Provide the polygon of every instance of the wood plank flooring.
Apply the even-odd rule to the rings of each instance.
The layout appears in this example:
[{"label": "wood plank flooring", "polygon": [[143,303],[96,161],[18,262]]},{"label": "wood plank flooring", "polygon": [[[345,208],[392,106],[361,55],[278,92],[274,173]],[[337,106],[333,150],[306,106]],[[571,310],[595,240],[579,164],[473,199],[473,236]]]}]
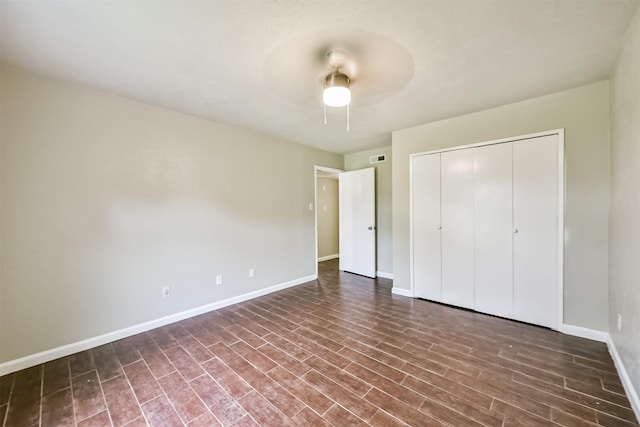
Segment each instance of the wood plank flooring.
[{"label": "wood plank flooring", "polygon": [[318,280],[20,371],[0,378],[0,426],[290,426],[399,426],[403,425],[498,426],[638,426],[605,345],[540,328],[419,300],[391,295],[391,280],[370,279],[338,271],[336,260],[320,263]]}]

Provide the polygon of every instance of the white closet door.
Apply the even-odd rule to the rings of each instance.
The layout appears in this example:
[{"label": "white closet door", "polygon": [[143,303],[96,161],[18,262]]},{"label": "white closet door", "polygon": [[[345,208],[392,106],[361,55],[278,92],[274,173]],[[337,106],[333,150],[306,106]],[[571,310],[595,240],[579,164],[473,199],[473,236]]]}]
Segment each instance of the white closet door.
[{"label": "white closet door", "polygon": [[558,329],[558,267],[559,161],[559,143],[557,135],[513,142],[514,229],[514,319]]},{"label": "white closet door", "polygon": [[474,155],[473,150],[466,149],[441,153],[441,181],[442,249],[442,301],[449,304],[469,308],[474,308],[474,172]]},{"label": "white closet door", "polygon": [[475,148],[475,290],[475,310],[508,318],[513,318],[513,257],[512,192],[512,143],[504,143]]},{"label": "white closet door", "polygon": [[436,154],[417,156],[412,158],[411,180],[412,196],[413,260],[413,278],[414,296],[441,302],[442,297],[441,278],[440,192],[440,153]]}]

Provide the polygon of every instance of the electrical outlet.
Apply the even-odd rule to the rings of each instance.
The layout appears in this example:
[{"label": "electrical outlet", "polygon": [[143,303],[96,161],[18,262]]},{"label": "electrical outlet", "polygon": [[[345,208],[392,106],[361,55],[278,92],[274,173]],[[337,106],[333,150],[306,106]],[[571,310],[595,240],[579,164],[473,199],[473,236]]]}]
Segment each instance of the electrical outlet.
[{"label": "electrical outlet", "polygon": [[222,285],[223,283],[223,276],[221,275],[217,275],[216,278],[216,285]]},{"label": "electrical outlet", "polygon": [[622,316],[619,312],[617,315],[617,328],[618,332],[621,332],[622,330]]},{"label": "electrical outlet", "polygon": [[165,286],[163,287],[162,288],[162,297],[167,297],[171,296],[171,290],[170,286]]},{"label": "electrical outlet", "polygon": [[249,270],[249,278],[253,278],[255,276],[255,272],[253,268],[252,268],[250,269]]}]

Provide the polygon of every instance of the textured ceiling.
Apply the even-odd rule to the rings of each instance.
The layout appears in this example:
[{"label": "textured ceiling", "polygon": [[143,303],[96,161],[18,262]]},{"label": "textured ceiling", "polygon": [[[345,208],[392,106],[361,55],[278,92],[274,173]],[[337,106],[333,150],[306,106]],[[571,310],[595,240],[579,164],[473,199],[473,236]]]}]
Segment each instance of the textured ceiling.
[{"label": "textured ceiling", "polygon": [[[534,0],[483,1],[330,1],[290,0],[254,1],[232,0],[192,1],[0,1],[0,53],[3,64],[84,84],[150,104],[262,132],[329,151],[347,153],[391,144],[391,131],[509,103],[605,79],[609,75],[628,24],[638,4],[637,0],[546,1]],[[323,55],[332,47],[346,51],[355,64],[350,133],[345,131],[345,109],[328,109],[328,124],[324,126],[320,79],[328,69]]]}]

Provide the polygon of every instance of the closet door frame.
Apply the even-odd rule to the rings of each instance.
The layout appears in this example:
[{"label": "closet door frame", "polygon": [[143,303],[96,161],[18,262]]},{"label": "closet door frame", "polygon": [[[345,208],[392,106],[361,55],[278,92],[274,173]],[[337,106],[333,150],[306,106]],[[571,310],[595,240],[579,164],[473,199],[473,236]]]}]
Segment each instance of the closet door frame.
[{"label": "closet door frame", "polygon": [[513,142],[521,140],[530,139],[546,136],[557,135],[558,141],[558,211],[557,248],[558,254],[556,287],[557,285],[557,324],[553,329],[561,331],[564,325],[564,226],[565,200],[565,161],[564,138],[564,128],[498,139],[465,145],[442,148],[423,152],[414,153],[409,156],[410,174],[410,204],[409,208],[410,222],[410,285],[409,294],[415,298],[414,273],[414,238],[413,233],[414,229],[413,206],[412,194],[413,190],[413,157],[446,152],[456,150],[467,149],[489,145]]}]

